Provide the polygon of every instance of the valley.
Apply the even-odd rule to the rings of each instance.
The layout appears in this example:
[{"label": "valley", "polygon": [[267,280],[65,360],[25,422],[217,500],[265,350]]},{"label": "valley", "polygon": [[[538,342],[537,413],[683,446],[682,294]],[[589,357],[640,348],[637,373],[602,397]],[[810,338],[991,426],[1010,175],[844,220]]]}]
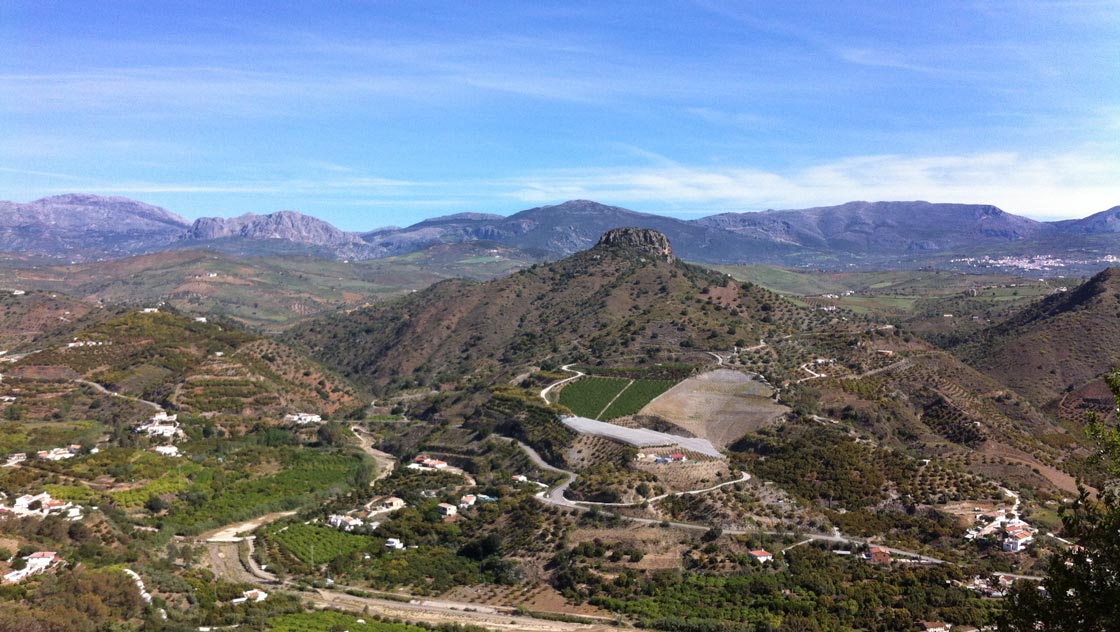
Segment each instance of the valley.
[{"label": "valley", "polygon": [[[268,625],[275,629],[322,629],[326,620],[360,630],[372,617],[430,624],[563,632],[621,626],[674,630],[800,622],[826,629],[902,630],[931,617],[982,627],[1000,616],[1010,582],[1041,582],[1047,557],[1070,549],[1057,511],[1082,481],[1099,489],[1107,482],[1084,432],[1090,411],[1111,411],[1105,381],[1111,361],[1070,337],[1059,374],[1013,355],[1023,349],[1054,349],[1053,340],[1081,329],[1107,336],[1113,272],[1081,282],[939,272],[840,273],[743,266],[704,267],[676,259],[672,242],[652,230],[608,230],[596,246],[558,261],[476,259],[460,245],[404,259],[345,264],[296,258],[250,259],[189,251],[59,268],[9,269],[30,291],[2,299],[12,336],[0,370],[0,413],[8,465],[0,470],[0,488],[9,499],[47,493],[35,518],[0,514],[0,525],[14,550],[54,549],[77,574],[124,566],[140,575],[169,622],[184,626]],[[49,572],[14,587],[30,596],[27,609],[50,603],[43,589],[64,577]],[[314,310],[280,315],[277,307],[299,293],[320,302]],[[201,288],[236,276],[239,300],[218,292],[198,303]],[[251,313],[219,307],[259,296],[273,301]],[[122,289],[123,273],[152,294]]]}]

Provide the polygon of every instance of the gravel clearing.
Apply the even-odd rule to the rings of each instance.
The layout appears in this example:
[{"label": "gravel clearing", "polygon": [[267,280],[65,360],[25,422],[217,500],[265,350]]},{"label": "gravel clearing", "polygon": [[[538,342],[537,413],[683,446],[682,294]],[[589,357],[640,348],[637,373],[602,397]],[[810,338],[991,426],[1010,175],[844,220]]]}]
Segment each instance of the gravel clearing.
[{"label": "gravel clearing", "polygon": [[707,438],[716,448],[724,448],[746,434],[778,422],[790,409],[771,400],[773,392],[769,386],[741,372],[728,369],[718,369],[683,381],[661,395],[641,410],[640,414],[657,416],[699,437]]}]

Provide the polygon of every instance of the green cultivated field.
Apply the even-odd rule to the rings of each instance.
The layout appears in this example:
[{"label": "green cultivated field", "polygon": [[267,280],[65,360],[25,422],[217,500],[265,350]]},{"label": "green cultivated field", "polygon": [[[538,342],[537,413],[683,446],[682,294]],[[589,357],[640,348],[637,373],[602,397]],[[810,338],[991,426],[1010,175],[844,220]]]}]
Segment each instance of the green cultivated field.
[{"label": "green cultivated field", "polygon": [[196,533],[210,527],[255,517],[273,511],[292,509],[315,498],[329,496],[349,489],[360,460],[349,456],[304,452],[298,454],[277,474],[260,477],[251,477],[233,482],[219,490],[213,490],[198,504],[177,505],[171,512],[170,519],[183,533]]},{"label": "green cultivated field", "polygon": [[427,632],[428,629],[406,624],[375,621],[369,621],[365,623],[357,623],[359,617],[334,611],[320,611],[280,615],[269,620],[267,629],[277,632],[332,632],[336,630],[348,630],[352,632]]},{"label": "green cultivated field", "polygon": [[655,398],[676,384],[676,382],[668,380],[635,380],[610,406],[603,415],[602,419],[612,419],[634,414]]},{"label": "green cultivated field", "polygon": [[[339,557],[367,548],[373,548],[374,542],[366,536],[348,534],[340,530],[318,525],[291,524],[284,528],[275,529],[269,536],[304,563],[311,563],[313,558],[315,564],[328,563]],[[314,557],[312,558],[312,545],[314,545]]]},{"label": "green cultivated field", "polygon": [[677,382],[669,380],[632,380],[617,378],[587,377],[564,386],[560,393],[559,403],[568,408],[576,415],[593,419],[607,420],[634,414],[656,397],[673,386]]}]

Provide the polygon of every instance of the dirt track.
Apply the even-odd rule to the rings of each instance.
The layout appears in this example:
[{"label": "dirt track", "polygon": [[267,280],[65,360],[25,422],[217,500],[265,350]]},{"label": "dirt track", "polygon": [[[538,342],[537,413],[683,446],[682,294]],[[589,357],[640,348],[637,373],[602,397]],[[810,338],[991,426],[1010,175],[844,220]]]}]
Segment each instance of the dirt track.
[{"label": "dirt track", "polygon": [[512,614],[510,609],[470,604],[415,600],[411,602],[400,602],[383,599],[360,597],[338,592],[320,590],[313,594],[304,596],[317,606],[341,609],[359,613],[368,608],[369,612],[388,617],[411,621],[420,621],[436,624],[476,625],[496,630],[513,630],[529,632],[599,632],[617,628],[605,622],[601,624],[585,624],[545,620]]}]

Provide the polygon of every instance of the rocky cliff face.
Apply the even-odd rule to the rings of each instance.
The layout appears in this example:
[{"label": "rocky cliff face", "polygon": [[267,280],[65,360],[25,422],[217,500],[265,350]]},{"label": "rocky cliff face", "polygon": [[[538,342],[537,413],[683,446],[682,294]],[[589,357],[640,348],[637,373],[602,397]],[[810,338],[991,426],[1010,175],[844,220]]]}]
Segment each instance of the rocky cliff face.
[{"label": "rocky cliff face", "polygon": [[119,257],[153,251],[167,246],[188,225],[184,219],[161,208],[125,198],[78,194],[47,197],[28,203],[0,202],[0,251],[30,253],[64,257],[77,261],[107,257]]},{"label": "rocky cliff face", "polygon": [[323,246],[338,246],[362,241],[357,235],[347,233],[321,220],[292,211],[281,211],[265,215],[248,214],[229,219],[217,218],[203,218],[194,222],[180,239],[187,240],[208,240],[234,237],[250,239],[279,239]]},{"label": "rocky cliff face", "polygon": [[652,258],[673,261],[673,254],[671,244],[665,235],[655,230],[632,227],[625,227],[610,230],[604,233],[597,244],[598,247],[617,249],[629,249]]}]

